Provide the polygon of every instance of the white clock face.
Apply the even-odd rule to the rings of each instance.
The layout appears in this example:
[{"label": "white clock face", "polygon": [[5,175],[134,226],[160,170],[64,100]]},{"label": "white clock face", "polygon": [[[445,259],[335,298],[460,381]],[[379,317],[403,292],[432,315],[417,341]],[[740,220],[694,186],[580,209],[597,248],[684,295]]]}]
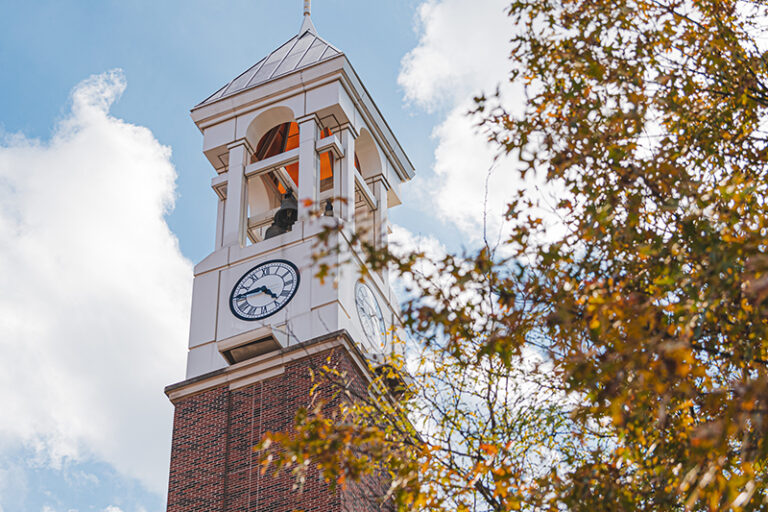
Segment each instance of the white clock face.
[{"label": "white clock face", "polygon": [[366,284],[357,282],[355,292],[355,300],[359,319],[365,335],[372,346],[377,348],[383,346],[384,334],[386,329],[381,310],[373,292]]},{"label": "white clock face", "polygon": [[260,264],[243,275],[234,287],[230,296],[230,307],[233,314],[243,320],[250,321],[264,319],[280,311],[294,296],[298,288],[300,275],[296,266],[290,262],[283,260],[274,260]]}]

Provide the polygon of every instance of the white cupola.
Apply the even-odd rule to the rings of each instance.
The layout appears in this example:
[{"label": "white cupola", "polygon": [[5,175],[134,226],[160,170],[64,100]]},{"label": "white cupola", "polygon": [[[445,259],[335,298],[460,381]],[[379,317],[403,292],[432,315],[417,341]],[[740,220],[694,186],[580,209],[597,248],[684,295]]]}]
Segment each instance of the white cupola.
[{"label": "white cupola", "polygon": [[[387,243],[388,209],[400,204],[400,185],[415,176],[412,165],[344,53],[319,36],[311,20],[309,0],[305,0],[303,24],[297,34],[191,110],[192,118],[203,135],[203,151],[216,173],[211,185],[219,201],[214,252],[195,267],[195,274],[187,378],[192,378],[238,364],[247,359],[330,336],[346,336],[356,344],[363,355],[373,357],[386,350],[392,326],[397,324],[398,306],[385,274],[363,271],[363,264],[353,234],[381,248]],[[330,223],[343,226],[336,241],[342,250],[319,261],[314,257],[318,238]],[[337,269],[333,277],[322,282],[314,277],[323,263]]]}]

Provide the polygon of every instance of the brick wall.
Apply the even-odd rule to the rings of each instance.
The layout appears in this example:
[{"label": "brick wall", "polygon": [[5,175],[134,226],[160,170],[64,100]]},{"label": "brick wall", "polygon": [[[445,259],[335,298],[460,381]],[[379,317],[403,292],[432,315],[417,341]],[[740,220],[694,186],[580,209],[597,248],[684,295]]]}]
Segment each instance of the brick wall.
[{"label": "brick wall", "polygon": [[[333,365],[353,376],[357,370],[345,350],[339,348],[331,352],[321,353],[286,364],[284,374],[246,387],[231,391],[225,386],[182,399],[176,403],[174,422],[168,501],[168,512],[240,512],[249,511],[272,512],[290,512],[297,509],[309,512],[373,511],[381,509],[378,498],[384,491],[382,480],[374,478],[348,486],[344,491],[332,493],[315,468],[309,471],[302,492],[294,490],[294,476],[284,473],[275,478],[270,472],[262,476],[257,454],[252,449],[267,431],[292,431],[296,410],[310,405],[309,391],[312,385],[309,370],[325,364],[329,354]],[[329,390],[320,389],[320,393],[328,396]],[[362,390],[362,382],[358,377],[357,386]]]}]

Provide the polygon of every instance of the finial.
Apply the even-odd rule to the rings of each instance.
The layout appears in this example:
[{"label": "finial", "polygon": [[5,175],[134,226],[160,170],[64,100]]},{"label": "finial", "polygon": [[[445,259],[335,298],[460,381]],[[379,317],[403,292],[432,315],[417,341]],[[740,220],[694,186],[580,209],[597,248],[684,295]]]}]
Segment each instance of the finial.
[{"label": "finial", "polygon": [[315,28],[311,20],[311,0],[304,0],[304,16],[302,24],[299,33],[300,36],[308,31],[316,35],[317,33]]}]

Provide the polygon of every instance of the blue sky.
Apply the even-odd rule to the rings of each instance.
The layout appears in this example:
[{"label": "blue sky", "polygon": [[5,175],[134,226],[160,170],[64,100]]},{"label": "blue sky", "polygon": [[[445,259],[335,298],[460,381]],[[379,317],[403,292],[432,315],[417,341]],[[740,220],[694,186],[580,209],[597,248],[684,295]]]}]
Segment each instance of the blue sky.
[{"label": "blue sky", "polygon": [[[4,130],[44,139],[50,136],[53,121],[63,116],[71,89],[86,77],[116,68],[123,69],[129,86],[111,113],[129,122],[150,128],[160,142],[173,148],[173,161],[179,173],[177,206],[168,221],[179,238],[183,253],[197,262],[211,250],[215,202],[208,186],[212,171],[200,152],[201,136],[189,117],[189,109],[297,32],[301,21],[301,1],[260,1],[256,0],[198,1],[37,0],[29,2],[1,0],[0,5],[0,123]],[[348,55],[418,169],[429,169],[434,144],[429,137],[437,118],[417,108],[406,108],[397,79],[401,59],[419,40],[414,28],[418,0],[393,0],[386,2],[329,0],[316,2],[313,19],[320,33]]]},{"label": "blue sky", "polygon": [[[40,511],[154,512],[164,510],[172,409],[162,392],[163,386],[183,379],[192,265],[212,250],[216,201],[209,185],[214,173],[201,151],[201,136],[189,117],[189,109],[298,32],[302,0],[151,1],[145,0],[0,0],[0,505],[0,512]],[[494,155],[465,114],[474,95],[505,83],[510,22],[503,14],[505,0],[314,0],[312,18],[320,34],[348,56],[417,169],[417,178],[404,188],[404,204],[391,212],[396,238],[407,245],[456,250],[479,244],[483,230],[483,204],[487,204],[489,237],[504,233],[499,213],[517,181],[512,161],[497,162],[485,187]],[[514,90],[502,85],[513,104]]]}]

